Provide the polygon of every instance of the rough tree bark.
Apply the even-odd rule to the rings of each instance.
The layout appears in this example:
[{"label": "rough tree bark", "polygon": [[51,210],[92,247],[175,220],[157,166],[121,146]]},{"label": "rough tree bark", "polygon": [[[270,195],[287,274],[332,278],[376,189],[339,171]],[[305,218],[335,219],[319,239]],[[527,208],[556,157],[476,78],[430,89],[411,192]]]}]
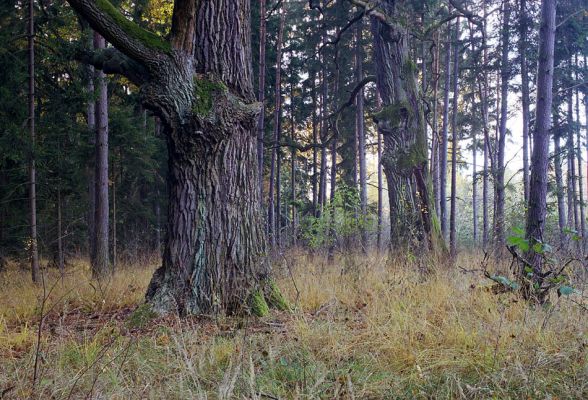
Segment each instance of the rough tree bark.
[{"label": "rough tree bark", "polygon": [[278,305],[276,290],[268,285],[269,267],[264,261],[265,244],[258,190],[257,140],[256,129],[260,105],[256,101],[252,84],[249,0],[175,1],[169,42],[142,29],[127,19],[105,0],[67,0],[81,15],[118,50],[109,53],[125,62],[107,64],[109,71],[122,73],[139,86],[142,103],[161,119],[169,155],[169,197],[168,226],[162,265],[155,273],[145,296],[155,312],[161,313],[200,314],[244,312],[247,302],[258,313],[267,312],[266,298]]},{"label": "rough tree bark", "polygon": [[[529,258],[532,262],[537,277],[542,270],[542,257],[534,253],[532,244],[536,242],[543,243],[543,237],[547,212],[547,197],[550,129],[550,115],[552,108],[552,97],[555,25],[556,5],[556,0],[542,0],[540,33],[539,38],[539,51],[537,85],[537,99],[535,128],[533,136],[533,150],[531,164],[530,188],[526,228],[526,236],[531,242]],[[525,275],[525,270],[520,272]]]},{"label": "rough tree bark", "polygon": [[567,139],[566,143],[567,163],[568,168],[567,179],[568,185],[567,189],[568,201],[568,226],[578,232],[579,228],[578,205],[576,189],[576,168],[575,164],[576,160],[575,151],[575,134],[573,110],[573,93],[572,89],[568,89],[566,94],[567,112]]},{"label": "rough tree bark", "polygon": [[[392,22],[397,12],[394,2],[388,0],[381,4],[382,15],[371,15],[377,87],[384,107],[373,116],[384,139],[384,153],[382,161],[387,180],[390,208],[391,247],[418,242],[425,243],[429,249],[436,250],[440,247],[441,238],[434,210],[430,178],[428,174],[428,148],[423,111],[415,75],[416,67],[409,57],[409,36],[407,28]],[[416,196],[412,195],[415,187]]]},{"label": "rough tree bark", "polygon": [[[109,259],[109,184],[108,161],[108,91],[106,77],[104,71],[98,70],[96,73],[96,82],[98,93],[96,104],[95,156],[95,170],[94,174],[95,186],[95,194],[94,239],[93,252],[91,256],[91,262],[92,274],[94,278],[101,278],[108,274],[110,270]],[[94,32],[94,48],[98,51],[103,51],[106,47],[106,43],[104,38],[99,33]]]}]

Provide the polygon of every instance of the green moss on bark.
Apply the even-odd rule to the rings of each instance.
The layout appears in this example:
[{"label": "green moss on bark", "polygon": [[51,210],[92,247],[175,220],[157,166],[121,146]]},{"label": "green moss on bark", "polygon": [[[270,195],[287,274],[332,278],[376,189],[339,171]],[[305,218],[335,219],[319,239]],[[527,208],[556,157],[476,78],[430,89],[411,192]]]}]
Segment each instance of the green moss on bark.
[{"label": "green moss on bark", "polygon": [[263,317],[269,315],[269,307],[261,290],[257,289],[251,294],[250,299],[250,308],[251,314],[259,317]]},{"label": "green moss on bark", "polygon": [[198,115],[203,116],[208,116],[212,110],[214,105],[214,100],[215,94],[228,91],[228,89],[224,83],[204,78],[196,78],[194,81],[194,85],[195,101],[193,107],[193,112]]},{"label": "green moss on bark", "polygon": [[113,19],[116,24],[130,36],[138,40],[147,47],[166,52],[171,52],[171,45],[160,37],[154,33],[144,29],[128,19],[114,6],[107,0],[96,0],[96,6],[103,12]]},{"label": "green moss on bark", "polygon": [[268,302],[269,307],[277,309],[281,311],[289,311],[290,308],[288,303],[282,294],[281,291],[273,280],[268,283],[267,304]]},{"label": "green moss on bark", "polygon": [[373,115],[374,119],[377,121],[383,121],[388,123],[391,127],[395,127],[399,126],[402,120],[408,118],[412,116],[412,112],[408,104],[403,102],[398,102],[384,107],[378,112]]}]

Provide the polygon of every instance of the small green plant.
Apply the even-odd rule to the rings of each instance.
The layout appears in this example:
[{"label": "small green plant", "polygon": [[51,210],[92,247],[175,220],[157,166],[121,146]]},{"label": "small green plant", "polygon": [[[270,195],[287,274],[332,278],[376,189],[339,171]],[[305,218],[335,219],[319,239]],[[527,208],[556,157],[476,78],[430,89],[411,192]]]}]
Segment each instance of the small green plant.
[{"label": "small green plant", "polygon": [[[507,238],[508,249],[513,256],[512,266],[518,265],[515,282],[501,275],[486,275],[491,279],[512,290],[522,290],[525,298],[535,300],[540,303],[544,303],[552,290],[556,290],[559,296],[568,296],[576,292],[570,283],[569,277],[565,272],[566,267],[574,260],[570,259],[562,263],[555,258],[552,246],[537,239],[527,239],[523,228],[514,228],[512,235]],[[576,241],[581,239],[576,232],[567,228],[565,233],[571,235],[571,239]]]}]

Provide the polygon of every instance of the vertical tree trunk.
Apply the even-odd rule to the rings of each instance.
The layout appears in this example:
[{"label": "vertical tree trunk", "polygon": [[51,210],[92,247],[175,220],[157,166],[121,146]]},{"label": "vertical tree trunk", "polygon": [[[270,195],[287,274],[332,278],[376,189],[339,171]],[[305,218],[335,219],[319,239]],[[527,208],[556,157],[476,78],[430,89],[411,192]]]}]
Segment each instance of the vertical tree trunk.
[{"label": "vertical tree trunk", "polygon": [[315,73],[311,74],[312,96],[312,143],[313,141],[312,158],[312,205],[313,215],[316,216],[318,208],[318,177],[319,172],[318,167],[318,149],[317,147],[319,143],[318,138],[317,106],[316,79]]},{"label": "vertical tree trunk", "polygon": [[377,168],[378,190],[377,217],[377,248],[378,252],[381,251],[382,246],[382,233],[383,211],[383,184],[382,161],[382,139],[379,130],[376,132],[377,136]]},{"label": "vertical tree trunk", "polygon": [[[560,135],[556,132],[553,137],[554,145],[554,165],[556,184],[556,192],[558,211],[558,221],[560,237],[560,245],[564,246],[566,242],[565,238],[566,216],[565,209],[562,163],[561,156],[562,152],[560,142]],[[553,112],[553,125],[557,127],[558,126],[557,117],[557,112]],[[546,22],[543,22],[544,25]],[[534,147],[536,147],[535,143]]]},{"label": "vertical tree trunk", "polygon": [[259,61],[258,84],[258,100],[262,105],[262,109],[259,115],[257,139],[258,138],[257,150],[259,185],[259,195],[263,203],[263,180],[264,158],[264,143],[265,121],[265,80],[266,58],[266,0],[260,0],[260,26]]},{"label": "vertical tree trunk", "polygon": [[[586,224],[585,219],[584,196],[583,167],[582,169],[581,131],[579,97],[579,91],[577,87],[575,90],[575,112],[577,124],[576,129],[576,141],[577,145],[576,152],[578,168],[578,194],[580,214],[580,235],[582,238],[581,242],[583,251],[585,250],[586,240]],[[576,69],[575,80],[579,82],[579,76],[578,71],[579,67],[578,56],[576,53],[575,58],[575,63]],[[588,121],[586,121],[587,125]]]},{"label": "vertical tree trunk", "polygon": [[[95,131],[96,127],[96,106],[94,80],[95,76],[95,71],[93,66],[89,65],[86,68],[87,81],[86,88],[88,99],[86,107],[86,114],[88,133],[88,142],[92,151],[88,158],[87,168],[88,200],[88,209],[87,213],[88,227],[88,248],[90,259],[93,258],[95,242],[95,204],[96,200],[95,183],[95,143],[96,135]],[[94,35],[91,29],[87,28],[87,33],[89,43],[88,47],[90,50],[94,48],[93,39]]]},{"label": "vertical tree trunk", "polygon": [[447,42],[445,52],[444,100],[442,122],[442,133],[440,151],[440,168],[439,172],[440,178],[440,206],[441,230],[445,238],[448,234],[447,225],[447,165],[448,143],[449,109],[449,96],[451,81],[451,25],[448,25],[447,32]]},{"label": "vertical tree trunk", "polygon": [[[105,276],[109,273],[109,194],[108,184],[109,182],[108,165],[108,91],[106,78],[104,72],[98,71],[96,75],[98,88],[98,96],[96,104],[96,128],[95,151],[95,217],[94,252],[92,258],[92,269],[93,277],[98,278]],[[106,48],[106,44],[105,40],[99,33],[95,33],[94,38],[94,45],[95,49],[102,49]]]},{"label": "vertical tree trunk", "polygon": [[35,37],[34,14],[34,0],[29,0],[28,15],[28,37],[29,97],[28,110],[30,143],[29,166],[29,196],[30,230],[30,253],[32,282],[39,283],[39,264],[37,240],[37,221],[36,198],[36,176],[35,153],[35,143],[36,139],[35,126]]},{"label": "vertical tree trunk", "polygon": [[62,205],[61,186],[58,182],[57,193],[57,234],[58,256],[58,266],[60,273],[61,279],[63,280],[65,272],[65,264],[63,242],[62,215]]},{"label": "vertical tree trunk", "polygon": [[[418,242],[433,251],[444,248],[437,226],[431,194],[431,182],[428,173],[428,146],[424,126],[424,118],[420,96],[415,76],[416,68],[409,56],[408,32],[402,28],[388,23],[386,19],[372,16],[372,27],[377,88],[382,99],[383,109],[373,116],[384,137],[384,147],[383,164],[387,180],[390,206],[391,242],[392,247]],[[392,1],[387,1],[382,4],[382,11],[393,19],[396,11]]]},{"label": "vertical tree trunk", "polygon": [[579,232],[579,223],[576,187],[576,171],[575,164],[576,160],[574,138],[575,140],[575,133],[573,111],[573,89],[567,89],[567,139],[566,146],[567,144],[568,182],[568,188],[567,192],[568,196],[568,226],[578,232]]},{"label": "vertical tree trunk", "polygon": [[113,173],[112,182],[112,270],[113,272],[117,270],[117,217],[116,196],[116,177],[117,179],[116,173]]},{"label": "vertical tree trunk", "polygon": [[[359,164],[359,183],[361,214],[361,236],[362,248],[366,251],[368,243],[367,232],[365,228],[365,220],[367,216],[367,177],[366,154],[366,142],[364,124],[364,91],[363,88],[358,92],[356,99],[356,130],[358,154]],[[363,81],[363,58],[362,35],[363,25],[360,21],[356,27],[355,67],[356,77],[356,83]]]},{"label": "vertical tree trunk", "polygon": [[[291,225],[292,245],[296,246],[297,242],[297,208],[296,203],[297,199],[296,192],[296,158],[297,156],[296,149],[293,145],[291,148],[291,175],[290,179],[291,203]],[[292,143],[296,143],[296,134],[294,112],[295,109],[294,104],[294,83],[292,82],[290,86],[290,121],[291,139]],[[293,74],[292,69],[291,72]]]},{"label": "vertical tree trunk", "polygon": [[520,0],[519,21],[519,27],[520,39],[519,48],[521,68],[521,88],[522,96],[523,148],[523,174],[524,196],[525,204],[528,204],[529,192],[529,131],[530,112],[529,107],[530,103],[529,86],[529,77],[526,54],[527,50],[528,42],[527,36],[529,19],[526,7],[526,0]]},{"label": "vertical tree trunk", "polygon": [[[161,268],[156,271],[145,295],[153,310],[159,313],[199,314],[240,313],[250,310],[259,314],[267,313],[267,300],[276,299],[275,286],[265,284],[271,271],[263,256],[266,252],[259,198],[257,152],[257,124],[260,105],[256,100],[252,83],[250,13],[249,0],[175,1],[169,42],[145,30],[141,38],[131,35],[117,23],[123,16],[90,0],[67,0],[70,4],[116,47],[141,65],[136,74],[121,71],[141,86],[141,102],[161,119],[168,146],[168,167],[169,202],[166,241]],[[133,26],[130,20],[123,26]],[[283,299],[274,305],[284,304]]]},{"label": "vertical tree trunk", "polygon": [[457,248],[456,231],[456,219],[457,171],[458,137],[457,126],[458,104],[459,90],[458,92],[459,66],[460,40],[459,41],[460,29],[460,17],[456,19],[454,35],[453,74],[452,86],[453,84],[452,113],[452,130],[451,183],[450,208],[450,251],[453,257],[456,255]]},{"label": "vertical tree trunk", "polygon": [[433,194],[435,201],[435,208],[438,219],[440,217],[440,209],[441,205],[440,198],[440,144],[438,128],[438,91],[440,74],[439,67],[439,60],[440,56],[439,45],[439,30],[435,34],[434,43],[435,49],[433,57],[433,89],[432,112],[432,135],[431,158],[431,172],[433,184]]},{"label": "vertical tree trunk", "polygon": [[505,207],[505,181],[504,183],[505,168],[506,123],[508,116],[508,88],[510,77],[510,68],[508,56],[510,37],[510,30],[509,30],[511,10],[509,0],[505,0],[503,8],[503,16],[501,40],[501,64],[500,73],[501,77],[500,96],[500,120],[498,133],[495,175],[495,195],[496,193],[495,205],[495,248],[498,253],[502,252],[505,241],[504,211]]},{"label": "vertical tree trunk", "polygon": [[273,128],[273,146],[271,155],[270,174],[268,197],[268,219],[267,223],[271,246],[275,247],[278,241],[277,238],[279,234],[277,227],[280,223],[279,213],[276,217],[276,210],[279,211],[280,203],[279,198],[276,205],[275,196],[279,197],[280,191],[280,186],[275,183],[279,178],[279,149],[280,133],[281,96],[281,72],[282,50],[283,34],[285,18],[285,12],[281,4],[280,9],[280,18],[276,51],[277,51],[276,60],[275,93],[275,102]]},{"label": "vertical tree trunk", "polygon": [[[323,52],[322,66],[322,80],[320,121],[321,121],[320,129],[321,145],[321,163],[319,185],[319,211],[316,216],[322,215],[326,201],[327,164],[327,153],[328,125],[327,121],[328,109],[327,105],[328,101],[328,78],[326,64],[326,58]],[[323,40],[323,45],[326,44],[326,36]]]},{"label": "vertical tree trunk", "polygon": [[[537,83],[537,98],[535,130],[533,136],[534,143],[533,148],[529,198],[526,229],[526,237],[532,242],[544,243],[543,236],[547,213],[547,197],[550,125],[550,114],[552,110],[552,96],[555,26],[556,0],[542,0]],[[529,259],[531,259],[537,276],[542,270],[542,257],[533,254],[533,245],[531,245]],[[520,273],[525,274],[525,270]]]},{"label": "vertical tree trunk", "polygon": [[485,67],[488,63],[487,38],[487,7],[486,0],[483,0],[483,35],[482,39],[483,53],[482,82],[479,83],[479,93],[482,105],[482,112],[484,139],[483,160],[483,166],[482,211],[483,215],[482,228],[482,236],[483,248],[486,249],[489,239],[489,217],[488,213],[489,203],[488,195],[489,189],[489,175],[490,171],[489,160],[491,156],[490,147],[489,118],[488,108],[489,104],[488,93],[488,75]]}]

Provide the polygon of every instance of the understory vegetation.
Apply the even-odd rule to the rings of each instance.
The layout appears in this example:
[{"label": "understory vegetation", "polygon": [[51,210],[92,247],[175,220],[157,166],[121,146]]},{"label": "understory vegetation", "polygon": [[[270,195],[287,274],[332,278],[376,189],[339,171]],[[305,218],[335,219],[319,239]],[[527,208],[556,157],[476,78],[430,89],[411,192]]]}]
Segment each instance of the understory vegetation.
[{"label": "understory vegetation", "polygon": [[[99,285],[91,279],[89,265],[83,260],[74,261],[62,281],[57,270],[44,270],[44,289],[29,282],[28,272],[12,262],[0,276],[0,390],[3,398],[62,398],[270,399],[469,398],[473,399],[544,398],[584,398],[588,397],[587,329],[585,284],[575,278],[576,291],[568,296],[553,295],[545,306],[534,306],[512,292],[505,292],[480,272],[484,255],[463,252],[452,266],[430,268],[428,261],[409,257],[393,259],[376,254],[336,254],[332,263],[321,255],[291,249],[274,263],[277,283],[290,303],[291,312],[272,311],[267,317],[156,317],[143,303],[144,294],[158,259],[140,266],[122,265],[113,277]],[[508,274],[508,265],[487,265],[491,272]],[[38,365],[35,379],[35,358]]]}]

